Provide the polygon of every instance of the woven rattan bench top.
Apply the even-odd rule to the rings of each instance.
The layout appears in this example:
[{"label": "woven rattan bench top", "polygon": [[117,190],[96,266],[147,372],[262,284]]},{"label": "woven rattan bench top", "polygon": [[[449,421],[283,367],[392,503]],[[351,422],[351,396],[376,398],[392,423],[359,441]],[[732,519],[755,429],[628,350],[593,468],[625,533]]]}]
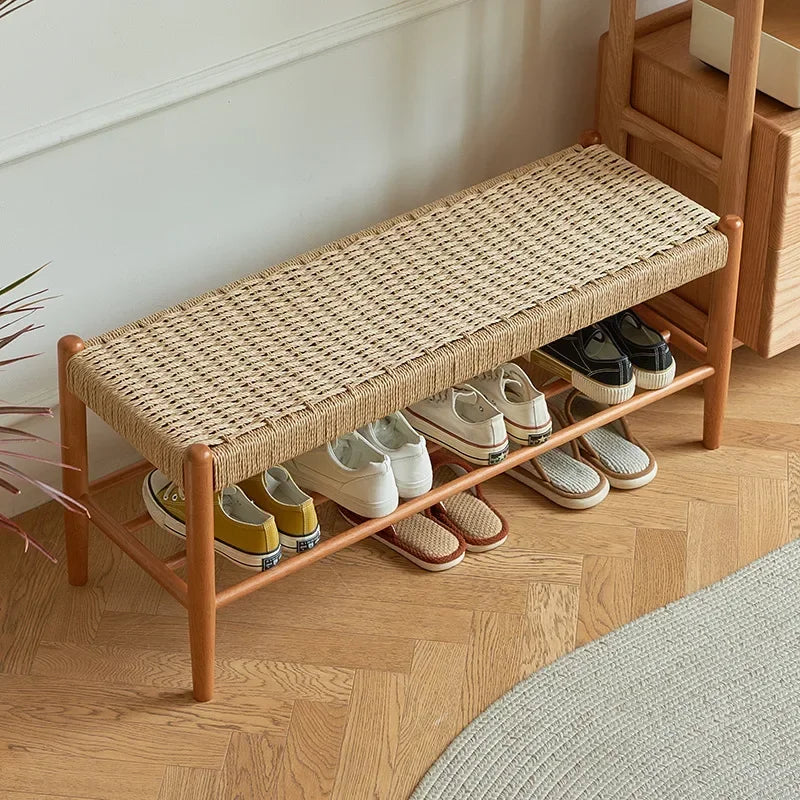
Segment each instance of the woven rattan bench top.
[{"label": "woven rattan bench top", "polygon": [[104,420],[172,479],[181,480],[183,450],[196,441],[213,446],[217,489],[241,479],[606,316],[725,266],[727,239],[712,228],[717,217],[601,146],[566,150],[368,230],[88,341],[85,350],[72,358],[68,368],[70,389]]}]

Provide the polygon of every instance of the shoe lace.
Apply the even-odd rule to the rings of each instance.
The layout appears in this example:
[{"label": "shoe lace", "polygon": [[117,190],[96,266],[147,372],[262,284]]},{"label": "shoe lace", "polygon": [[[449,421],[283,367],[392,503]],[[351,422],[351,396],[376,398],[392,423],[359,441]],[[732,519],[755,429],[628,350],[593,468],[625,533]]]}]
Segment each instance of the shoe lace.
[{"label": "shoe lace", "polygon": [[499,365],[498,367],[488,370],[476,376],[477,379],[484,380],[490,380],[495,378],[502,377],[503,371],[503,367]]},{"label": "shoe lace", "polygon": [[181,501],[185,500],[185,495],[184,490],[173,483],[168,485],[164,490],[164,494],[163,496],[165,501],[170,499],[174,502],[180,499]]}]

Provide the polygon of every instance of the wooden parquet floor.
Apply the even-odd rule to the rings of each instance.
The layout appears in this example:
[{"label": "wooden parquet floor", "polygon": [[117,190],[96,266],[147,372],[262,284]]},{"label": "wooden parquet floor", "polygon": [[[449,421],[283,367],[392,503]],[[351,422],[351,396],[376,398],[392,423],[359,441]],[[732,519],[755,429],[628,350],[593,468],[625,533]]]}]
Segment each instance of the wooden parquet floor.
[{"label": "wooden parquet floor", "polygon": [[[471,557],[446,574],[426,574],[370,539],[220,612],[216,701],[199,706],[190,700],[187,632],[182,610],[102,536],[93,533],[90,584],[82,589],[67,586],[63,561],[56,568],[7,539],[0,547],[0,800],[98,799],[119,800],[176,800],[290,798],[406,798],[424,772],[462,727],[516,682],[568,651],[636,617],[718,579],[800,534],[800,348],[766,363],[745,350],[736,352],[726,446],[709,454],[698,443],[702,409],[699,389],[678,395],[633,417],[634,429],[656,452],[661,471],[653,485],[631,493],[613,492],[601,506],[583,513],[561,510],[506,477],[490,483],[486,492],[510,520],[511,535],[504,548]],[[62,554],[60,512],[50,504],[25,514],[22,521]],[[140,512],[139,482],[107,490],[104,501],[120,518]],[[166,555],[177,548],[171,538],[151,526],[141,536]],[[230,580],[237,572],[226,563],[219,563],[220,580]]]}]

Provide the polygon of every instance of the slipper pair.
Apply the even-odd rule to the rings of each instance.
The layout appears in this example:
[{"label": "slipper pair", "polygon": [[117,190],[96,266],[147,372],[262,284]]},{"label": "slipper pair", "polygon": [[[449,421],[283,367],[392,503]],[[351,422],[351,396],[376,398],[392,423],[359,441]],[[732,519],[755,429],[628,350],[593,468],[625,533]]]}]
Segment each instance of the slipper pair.
[{"label": "slipper pair", "polygon": [[[485,552],[496,548],[504,543],[508,535],[507,521],[487,502],[478,485],[422,512],[383,529],[372,537],[406,558],[419,567],[428,571],[443,571],[456,566],[463,560],[466,552]],[[432,454],[434,488],[447,483],[473,469],[470,464],[444,450],[439,450]],[[349,510],[339,507],[340,514],[352,525],[365,520]]]},{"label": "slipper pair", "polygon": [[[596,506],[608,495],[610,487],[627,490],[641,487],[651,482],[657,474],[657,464],[651,452],[634,437],[624,417],[610,424],[594,430],[556,449],[534,458],[520,466],[509,470],[508,475],[563,507],[578,510]],[[550,404],[554,430],[565,427],[588,417],[607,407],[573,390],[564,399],[558,398]]]}]

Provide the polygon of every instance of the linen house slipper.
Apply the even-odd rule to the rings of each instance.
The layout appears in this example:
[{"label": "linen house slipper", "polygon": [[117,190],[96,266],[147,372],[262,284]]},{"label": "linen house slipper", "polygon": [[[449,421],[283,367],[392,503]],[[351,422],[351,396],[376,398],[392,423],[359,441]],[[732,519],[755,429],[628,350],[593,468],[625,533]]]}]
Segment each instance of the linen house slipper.
[{"label": "linen house slipper", "polygon": [[[456,535],[464,541],[467,552],[485,552],[501,546],[508,538],[508,526],[505,519],[485,498],[479,486],[475,486],[468,490],[457,494],[427,510],[425,515],[435,519],[447,527]],[[474,469],[469,463],[444,450],[438,450],[431,455],[434,471],[433,486],[438,487]]]},{"label": "linen house slipper", "polygon": [[[465,544],[453,531],[428,515],[417,514],[386,527],[372,537],[409,560],[417,566],[427,571],[440,572],[456,566],[463,560],[465,552]],[[354,526],[367,520],[344,507],[337,506],[342,517]]]},{"label": "linen house slipper", "polygon": [[[583,457],[606,476],[611,486],[617,489],[634,489],[649,484],[656,476],[658,468],[654,457],[650,450],[635,438],[625,417],[590,432],[578,438],[577,443]],[[572,391],[564,402],[564,413],[570,424],[581,420],[607,407],[594,401],[577,391]]]},{"label": "linen house slipper", "polygon": [[[582,460],[577,444],[571,441],[560,447],[533,458],[519,466],[509,470],[507,474],[519,482],[538,492],[551,501],[562,507],[575,510],[582,510],[596,506],[606,498],[610,488],[609,481],[603,473],[593,465]],[[560,428],[566,427],[566,420],[557,407],[551,403],[550,408],[554,432]]]}]

